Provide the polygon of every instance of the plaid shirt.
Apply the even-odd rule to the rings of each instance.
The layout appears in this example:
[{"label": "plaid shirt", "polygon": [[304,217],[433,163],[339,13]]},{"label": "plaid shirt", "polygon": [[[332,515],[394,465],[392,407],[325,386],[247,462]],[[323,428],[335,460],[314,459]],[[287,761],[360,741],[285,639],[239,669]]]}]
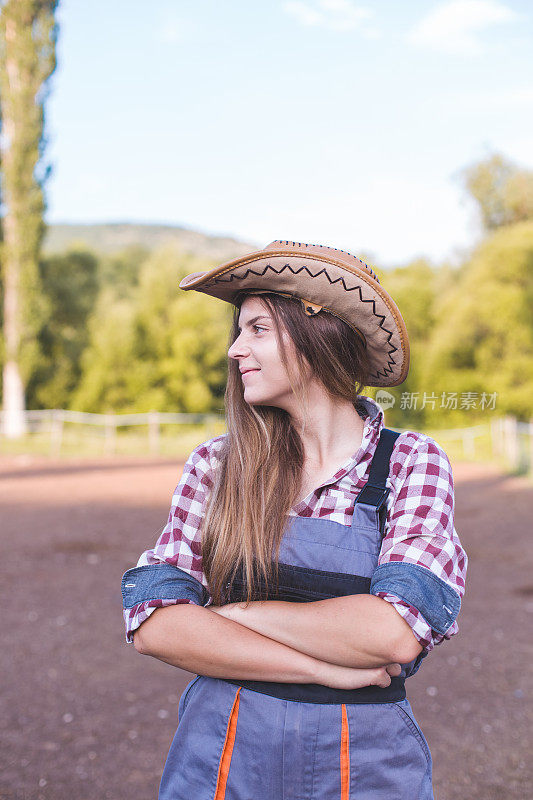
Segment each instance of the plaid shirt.
[{"label": "plaid shirt", "polygon": [[[387,562],[402,561],[428,568],[463,598],[468,559],[454,527],[454,496],[452,470],[446,454],[433,439],[421,433],[404,430],[397,439],[390,459],[388,511],[378,566]],[[173,496],[168,520],[154,547],[144,552],[136,566],[166,562],[189,573],[209,589],[203,572],[199,528],[208,493],[213,484],[212,476],[219,462],[218,456],[226,433],[197,446],[188,458]],[[332,477],[325,481],[310,495],[291,509],[289,515],[324,518],[349,526],[354,512],[354,487],[357,494],[367,482],[370,465],[384,421],[382,409],[371,399],[362,396],[361,401],[367,412],[360,449]],[[417,609],[392,594],[378,591],[377,595],[392,604],[409,625],[426,653],[459,630],[456,620],[444,634],[436,633]],[[158,607],[193,601],[154,599],[124,610],[127,642],[131,642],[133,632]]]}]

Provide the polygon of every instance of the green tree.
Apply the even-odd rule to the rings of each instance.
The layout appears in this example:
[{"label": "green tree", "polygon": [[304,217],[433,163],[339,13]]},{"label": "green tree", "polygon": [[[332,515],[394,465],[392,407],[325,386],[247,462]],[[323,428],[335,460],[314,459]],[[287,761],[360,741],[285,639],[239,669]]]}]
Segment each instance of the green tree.
[{"label": "green tree", "polygon": [[150,254],[150,250],[145,246],[134,244],[112,254],[99,254],[98,280],[101,287],[112,287],[117,298],[129,297],[138,285],[142,266]]},{"label": "green tree", "polygon": [[[533,222],[523,222],[497,230],[482,243],[465,266],[456,287],[439,307],[438,318],[427,352],[426,365],[421,381],[437,392],[455,392],[497,393],[496,412],[513,414],[524,420],[530,419],[533,410]],[[471,422],[477,414],[465,409],[461,415],[460,410],[453,412],[454,424]],[[441,421],[446,421],[446,414],[440,414]]]},{"label": "green tree", "polygon": [[142,380],[139,388],[140,371],[137,355],[137,342],[135,320],[136,309],[134,303],[127,299],[117,299],[111,289],[107,287],[100,294],[90,319],[88,328],[89,344],[81,358],[81,379],[69,402],[72,409],[95,412],[112,412],[136,410],[135,400],[144,384]]},{"label": "green tree", "polygon": [[522,169],[505,157],[497,153],[468,167],[460,173],[464,186],[471,197],[476,202],[485,230],[490,231],[502,226],[533,219],[533,171]]},{"label": "green tree", "polygon": [[90,322],[90,344],[82,358],[82,379],[72,399],[72,408],[91,411],[162,411],[201,412],[220,411],[223,407],[227,357],[227,340],[231,315],[231,306],[199,293],[180,291],[178,284],[182,277],[192,272],[208,269],[210,265],[182,253],[172,246],[153,252],[142,266],[138,286],[129,297],[118,297],[111,285],[104,289]]},{"label": "green tree", "polygon": [[40,263],[40,281],[48,306],[47,318],[38,334],[40,357],[28,383],[27,394],[29,405],[34,408],[62,408],[68,405],[70,395],[77,385],[81,375],[80,359],[88,343],[88,318],[94,307],[98,290],[97,272],[98,268],[97,256],[89,251],[71,249],[68,253],[52,255],[42,259]]},{"label": "green tree", "polygon": [[[419,258],[405,265],[394,268],[384,273],[381,282],[394,299],[406,324],[410,345],[410,367],[407,379],[399,386],[385,390],[395,398],[394,406],[387,410],[387,424],[406,427],[412,426],[419,427],[424,424],[426,413],[418,401],[411,406],[401,408],[402,393],[415,394],[421,391],[421,373],[427,345],[436,320],[436,309],[441,298],[449,291],[453,281],[453,271],[445,266],[438,268],[432,265],[425,259]],[[375,397],[378,390],[374,389],[370,393]]]},{"label": "green tree", "polygon": [[0,93],[2,98],[1,115],[3,143],[2,162],[2,197],[4,205],[2,251],[1,255],[4,302],[3,326],[4,330],[3,383],[4,433],[11,438],[24,432],[24,388],[35,366],[38,356],[37,333],[46,314],[46,308],[39,288],[38,257],[44,231],[44,204],[43,185],[51,169],[42,162],[44,150],[44,104],[48,79],[56,67],[55,49],[57,34],[55,15],[58,0],[5,0],[0,11]]}]

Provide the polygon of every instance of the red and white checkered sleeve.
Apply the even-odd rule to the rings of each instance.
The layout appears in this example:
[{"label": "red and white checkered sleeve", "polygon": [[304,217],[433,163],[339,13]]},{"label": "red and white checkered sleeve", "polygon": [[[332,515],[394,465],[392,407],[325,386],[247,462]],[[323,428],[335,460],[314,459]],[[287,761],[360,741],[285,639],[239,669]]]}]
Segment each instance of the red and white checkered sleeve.
[{"label": "red and white checkered sleeve", "polygon": [[206,606],[212,602],[202,567],[200,525],[218,461],[217,457],[224,440],[223,434],[199,445],[193,450],[185,464],[182,475],[173,494],[168,520],[155,545],[140,556],[136,566],[125,573],[122,580],[122,592],[124,600],[124,617],[127,642],[133,642],[133,633],[157,608],[182,603],[194,603]]},{"label": "red and white checkered sleeve", "polygon": [[398,438],[391,459],[390,484],[392,489],[388,504],[387,521],[377,568],[372,579],[371,592],[391,603],[411,627],[415,636],[426,653],[459,631],[456,619],[464,594],[468,559],[454,526],[454,493],[452,469],[446,453],[432,438],[416,432],[406,432]]}]

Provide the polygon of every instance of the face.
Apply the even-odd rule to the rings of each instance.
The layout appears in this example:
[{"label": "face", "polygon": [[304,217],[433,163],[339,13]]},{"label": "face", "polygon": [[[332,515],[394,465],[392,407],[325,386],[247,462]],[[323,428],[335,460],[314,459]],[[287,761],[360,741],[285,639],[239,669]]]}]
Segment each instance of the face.
[{"label": "face", "polygon": [[[294,397],[285,368],[282,364],[276,337],[274,323],[267,308],[257,296],[246,297],[241,306],[239,317],[239,335],[228,351],[228,356],[238,362],[244,389],[244,400],[253,405],[269,405],[292,410]],[[287,346],[290,358],[294,358],[292,342],[287,333],[283,330],[283,339]],[[242,370],[251,370],[243,374]]]}]

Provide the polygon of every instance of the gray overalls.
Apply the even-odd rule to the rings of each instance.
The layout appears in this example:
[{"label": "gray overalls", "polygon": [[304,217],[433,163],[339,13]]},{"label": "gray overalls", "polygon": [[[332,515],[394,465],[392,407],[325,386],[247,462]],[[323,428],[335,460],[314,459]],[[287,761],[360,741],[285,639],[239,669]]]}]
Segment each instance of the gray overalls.
[{"label": "gray overalls", "polygon": [[[160,786],[159,800],[372,800],[432,800],[432,757],[405,694],[404,679],[416,672],[425,653],[402,667],[401,675],[391,680],[390,688],[368,687],[352,690],[339,690],[313,684],[291,684],[221,679],[199,676],[189,683],[180,700],[178,727],[170,748]],[[346,526],[327,519],[290,517],[280,548],[279,592],[268,598],[302,602],[370,592],[371,578],[377,566],[386,514],[387,480],[390,456],[398,433],[383,428],[371,465],[368,482],[357,497],[351,525]],[[246,593],[240,574],[228,589],[228,602],[240,601]]]}]

